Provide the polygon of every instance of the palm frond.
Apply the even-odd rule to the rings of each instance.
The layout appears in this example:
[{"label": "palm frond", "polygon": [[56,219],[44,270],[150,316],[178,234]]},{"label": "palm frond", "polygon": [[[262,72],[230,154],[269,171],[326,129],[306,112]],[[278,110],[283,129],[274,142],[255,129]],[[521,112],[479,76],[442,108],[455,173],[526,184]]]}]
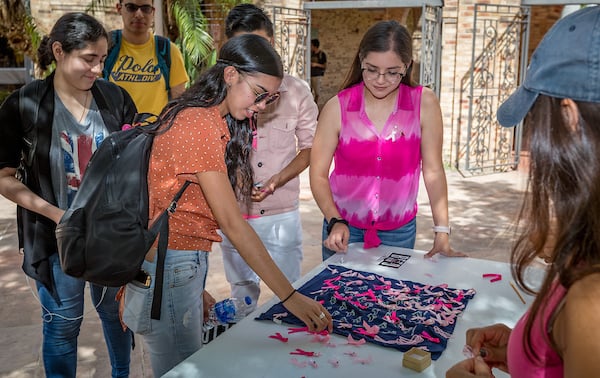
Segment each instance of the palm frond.
[{"label": "palm frond", "polygon": [[0,36],[7,38],[8,44],[15,53],[18,63],[21,64],[25,55],[29,56],[34,62],[36,59],[36,52],[41,40],[41,36],[31,15],[28,3],[20,0],[0,0]]},{"label": "palm frond", "polygon": [[175,43],[178,44],[186,62],[186,69],[190,78],[195,78],[198,71],[207,66],[208,59],[214,51],[214,46],[213,39],[207,31],[208,28],[207,21],[203,14],[197,1],[191,0],[177,0],[172,3],[172,9],[175,22],[179,31],[179,37]]}]

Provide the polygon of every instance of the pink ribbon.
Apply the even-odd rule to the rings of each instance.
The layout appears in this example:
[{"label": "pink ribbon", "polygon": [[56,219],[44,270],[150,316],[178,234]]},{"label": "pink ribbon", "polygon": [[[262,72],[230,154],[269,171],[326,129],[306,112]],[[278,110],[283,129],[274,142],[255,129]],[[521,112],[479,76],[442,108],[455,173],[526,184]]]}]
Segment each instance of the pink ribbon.
[{"label": "pink ribbon", "polygon": [[288,342],[288,338],[287,338],[283,336],[278,332],[276,334],[268,336],[270,337],[268,338],[272,338],[278,340],[282,342]]},{"label": "pink ribbon", "polygon": [[289,353],[289,354],[294,355],[299,355],[311,357],[316,357],[320,356],[320,353],[318,352],[306,351],[302,349],[298,348],[294,351]]},{"label": "pink ribbon", "polygon": [[364,248],[366,249],[378,247],[381,243],[381,241],[377,234],[377,229],[373,228],[375,227],[371,227],[366,230],[364,237]]}]

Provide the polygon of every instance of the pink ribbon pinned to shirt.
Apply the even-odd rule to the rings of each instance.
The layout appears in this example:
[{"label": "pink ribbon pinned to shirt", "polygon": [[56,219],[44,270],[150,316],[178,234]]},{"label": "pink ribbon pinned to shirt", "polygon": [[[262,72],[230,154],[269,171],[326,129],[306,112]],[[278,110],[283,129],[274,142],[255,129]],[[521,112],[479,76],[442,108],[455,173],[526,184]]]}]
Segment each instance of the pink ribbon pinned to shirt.
[{"label": "pink ribbon pinned to shirt", "polygon": [[252,142],[252,149],[257,152],[257,144],[258,136],[256,124],[257,124],[256,116],[256,112],[249,120],[250,125],[252,130],[252,137],[253,135]]}]

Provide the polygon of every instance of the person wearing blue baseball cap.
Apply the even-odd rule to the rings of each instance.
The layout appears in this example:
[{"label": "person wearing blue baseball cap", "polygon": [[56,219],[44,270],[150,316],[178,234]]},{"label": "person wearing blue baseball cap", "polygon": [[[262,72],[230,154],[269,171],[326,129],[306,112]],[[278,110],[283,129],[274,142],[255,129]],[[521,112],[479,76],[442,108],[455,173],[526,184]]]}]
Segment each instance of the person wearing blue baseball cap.
[{"label": "person wearing blue baseball cap", "polygon": [[[558,21],[546,35],[533,54],[523,84],[498,108],[497,119],[502,126],[511,127],[524,120],[524,131],[530,150],[529,184],[518,222],[519,235],[512,251],[513,276],[522,290],[536,295],[530,308],[512,329],[502,324],[467,330],[466,343],[474,356],[456,364],[446,372],[446,378],[493,377],[492,368],[498,368],[516,377],[597,377],[600,371],[600,258],[600,6],[580,9]],[[547,264],[547,271],[540,285],[532,286],[527,267],[541,257]]]}]

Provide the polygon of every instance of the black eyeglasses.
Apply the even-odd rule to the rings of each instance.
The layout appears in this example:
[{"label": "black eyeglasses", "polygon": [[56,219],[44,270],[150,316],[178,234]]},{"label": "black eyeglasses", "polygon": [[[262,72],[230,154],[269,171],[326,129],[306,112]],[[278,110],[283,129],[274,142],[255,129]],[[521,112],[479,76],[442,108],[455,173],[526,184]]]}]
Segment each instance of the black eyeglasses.
[{"label": "black eyeglasses", "polygon": [[280,96],[280,92],[277,92],[279,91],[273,93],[267,92],[258,93],[253,87],[247,80],[245,76],[243,76],[244,81],[245,81],[256,96],[253,104],[257,104],[263,101],[266,101],[265,105],[268,105],[276,101]]},{"label": "black eyeglasses", "polygon": [[383,76],[385,80],[390,83],[397,83],[401,81],[405,75],[404,73],[391,71],[387,71],[383,73],[378,72],[378,70],[371,68],[361,68],[364,76],[367,80],[372,81],[376,81],[381,76]]},{"label": "black eyeglasses", "polygon": [[139,5],[131,3],[125,3],[123,5],[128,12],[131,13],[136,13],[139,9],[145,14],[150,14],[154,11],[154,7],[150,5]]},{"label": "black eyeglasses", "polygon": [[408,67],[405,68],[404,72],[390,70],[380,73],[377,68],[366,63],[366,68],[364,65],[361,69],[365,79],[370,81],[374,81],[378,80],[380,76],[383,76],[385,81],[389,83],[394,84],[399,82],[403,79],[406,74]]}]

